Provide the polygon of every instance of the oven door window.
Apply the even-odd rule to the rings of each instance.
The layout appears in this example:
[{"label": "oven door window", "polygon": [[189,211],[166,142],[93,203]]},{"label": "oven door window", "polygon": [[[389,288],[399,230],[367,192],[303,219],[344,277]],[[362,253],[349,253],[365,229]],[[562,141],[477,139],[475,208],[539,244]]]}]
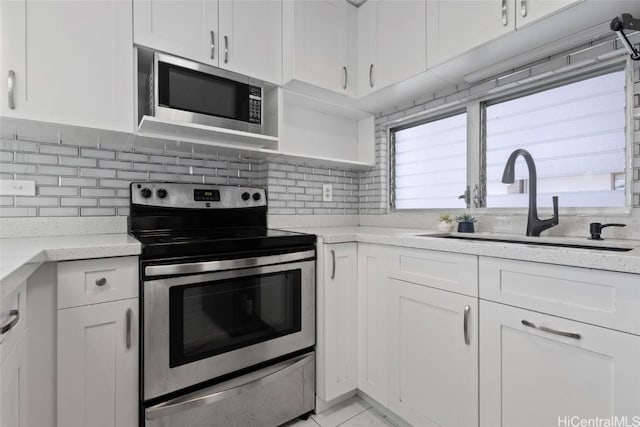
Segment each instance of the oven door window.
[{"label": "oven door window", "polygon": [[182,286],[171,287],[169,291],[170,305],[170,366],[171,368],[297,332],[301,331],[301,270],[291,270],[283,272],[241,277]]}]

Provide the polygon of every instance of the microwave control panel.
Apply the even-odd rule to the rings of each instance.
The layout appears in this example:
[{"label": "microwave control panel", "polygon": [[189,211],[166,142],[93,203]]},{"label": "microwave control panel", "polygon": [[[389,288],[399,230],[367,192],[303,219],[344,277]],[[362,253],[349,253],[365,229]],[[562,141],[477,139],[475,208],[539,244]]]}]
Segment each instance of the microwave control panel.
[{"label": "microwave control panel", "polygon": [[262,112],[262,88],[255,86],[249,86],[249,123],[261,124]]}]

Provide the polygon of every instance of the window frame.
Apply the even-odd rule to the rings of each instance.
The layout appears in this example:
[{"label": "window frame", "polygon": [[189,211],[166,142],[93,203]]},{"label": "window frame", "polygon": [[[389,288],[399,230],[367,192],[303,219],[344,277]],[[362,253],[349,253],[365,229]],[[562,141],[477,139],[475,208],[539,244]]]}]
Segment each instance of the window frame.
[{"label": "window frame", "polygon": [[442,208],[423,208],[397,209],[395,206],[395,185],[396,155],[395,157],[396,132],[455,116],[461,114],[466,114],[467,124],[466,123],[467,137],[467,163],[466,167],[467,183],[469,179],[468,163],[469,155],[468,149],[469,145],[469,117],[468,108],[457,106],[454,108],[447,108],[437,113],[416,121],[406,121],[399,125],[388,128],[387,133],[388,133],[390,153],[389,154],[389,202],[392,210],[398,212],[423,211],[427,210],[444,209]]},{"label": "window frame", "polygon": [[[445,104],[387,125],[385,129],[388,139],[388,196],[387,213],[421,213],[442,212],[445,208],[397,209],[395,203],[395,131],[445,118],[466,111],[467,115],[467,187],[470,192],[470,205],[468,209],[450,208],[445,209],[454,213],[470,210],[472,214],[513,215],[522,215],[528,212],[528,207],[486,207],[486,148],[487,144],[486,125],[486,107],[492,105],[617,71],[625,71],[625,206],[613,207],[564,207],[560,204],[559,213],[567,215],[587,215],[610,216],[631,215],[634,207],[632,198],[633,170],[629,164],[629,159],[633,157],[634,134],[633,119],[633,61],[628,57],[603,61],[587,66],[560,73],[552,73],[546,78],[536,78],[529,82],[489,94],[485,93],[476,97],[470,96],[452,105]],[[539,208],[543,215],[551,214],[551,208]],[[478,194],[475,202],[473,194]]]}]

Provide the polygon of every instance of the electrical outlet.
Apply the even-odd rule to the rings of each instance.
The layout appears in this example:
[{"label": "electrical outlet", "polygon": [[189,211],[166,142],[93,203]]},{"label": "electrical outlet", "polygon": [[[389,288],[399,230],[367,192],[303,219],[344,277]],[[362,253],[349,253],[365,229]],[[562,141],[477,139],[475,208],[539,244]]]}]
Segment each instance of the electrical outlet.
[{"label": "electrical outlet", "polygon": [[0,195],[11,196],[35,196],[35,181],[27,180],[0,180]]},{"label": "electrical outlet", "polygon": [[323,187],[323,201],[328,202],[332,201],[332,184],[323,184],[322,189]]}]

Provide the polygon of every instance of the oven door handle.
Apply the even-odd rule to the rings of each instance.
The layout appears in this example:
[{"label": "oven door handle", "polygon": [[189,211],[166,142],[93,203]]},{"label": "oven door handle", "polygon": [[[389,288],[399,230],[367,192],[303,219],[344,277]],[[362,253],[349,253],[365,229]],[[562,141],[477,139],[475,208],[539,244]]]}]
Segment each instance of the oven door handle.
[{"label": "oven door handle", "polygon": [[316,255],[313,249],[308,251],[296,252],[284,254],[267,256],[237,259],[214,261],[161,265],[153,265],[145,267],[145,275],[149,277],[171,275],[179,275],[236,269],[262,266],[267,265],[284,263],[313,258]]},{"label": "oven door handle", "polygon": [[275,380],[290,371],[311,362],[315,360],[315,353],[308,353],[296,357],[259,370],[205,389],[152,406],[145,410],[145,419],[151,420],[172,415],[178,413],[213,404],[248,391],[267,382]]}]

